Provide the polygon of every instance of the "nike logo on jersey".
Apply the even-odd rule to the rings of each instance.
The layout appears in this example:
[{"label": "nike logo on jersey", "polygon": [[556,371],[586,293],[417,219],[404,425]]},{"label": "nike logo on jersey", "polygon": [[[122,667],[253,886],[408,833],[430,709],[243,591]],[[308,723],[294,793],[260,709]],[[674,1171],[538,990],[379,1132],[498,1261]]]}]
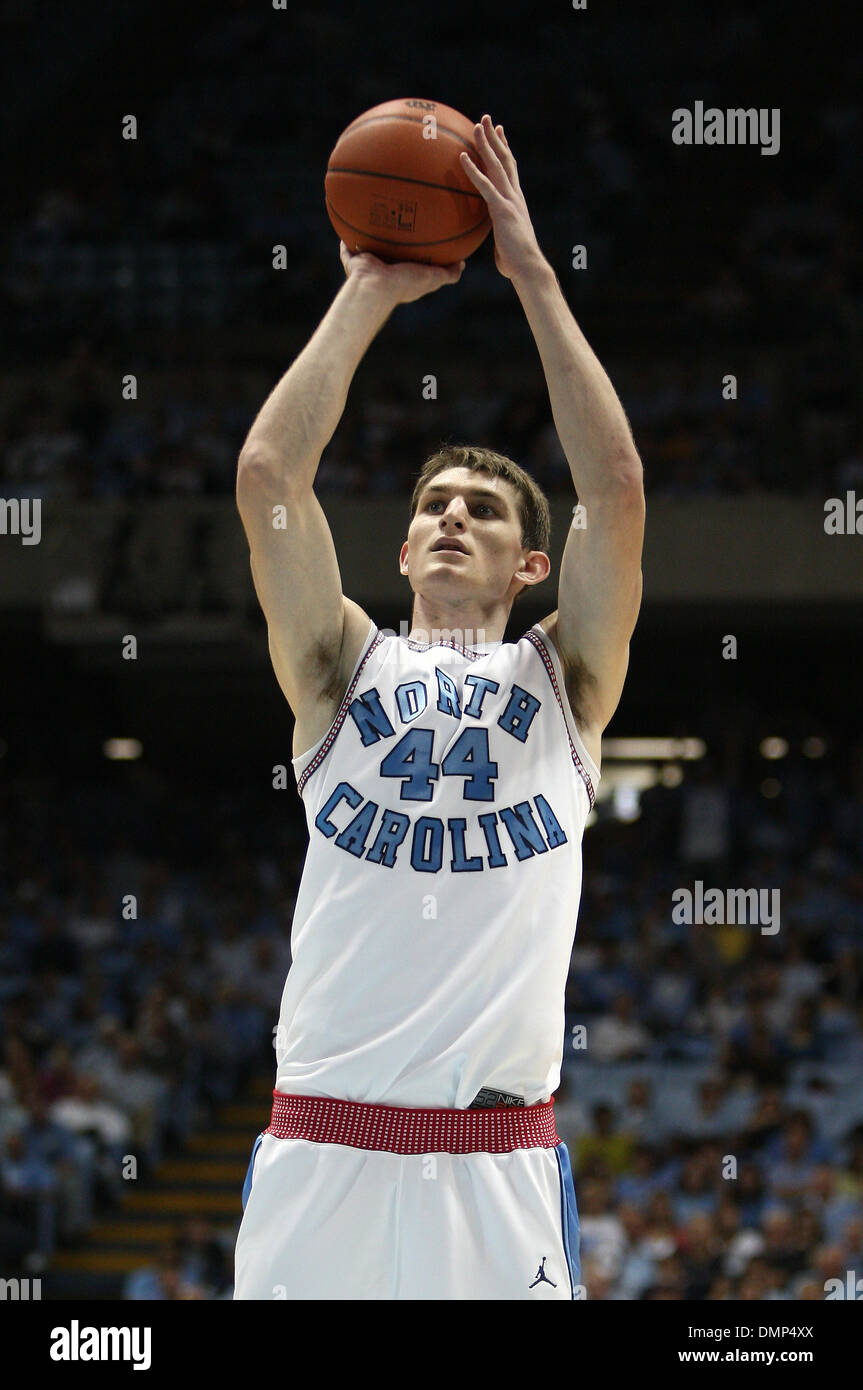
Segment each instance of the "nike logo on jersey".
[{"label": "nike logo on jersey", "polygon": [[508,1107],[525,1107],[525,1097],[484,1087],[479,1091],[470,1105],[468,1109]]}]

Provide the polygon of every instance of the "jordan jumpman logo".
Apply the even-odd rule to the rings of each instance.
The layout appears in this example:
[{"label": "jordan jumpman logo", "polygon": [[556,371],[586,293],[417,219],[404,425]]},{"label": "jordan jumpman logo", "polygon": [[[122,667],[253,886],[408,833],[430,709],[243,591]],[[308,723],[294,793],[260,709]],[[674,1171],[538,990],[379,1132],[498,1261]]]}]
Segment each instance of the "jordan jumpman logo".
[{"label": "jordan jumpman logo", "polygon": [[529,1286],[531,1289],[541,1282],[548,1282],[553,1288],[558,1286],[548,1278],[544,1271],[544,1267],[547,1257],[543,1257],[541,1264],[538,1269],[536,1277],[533,1282]]}]

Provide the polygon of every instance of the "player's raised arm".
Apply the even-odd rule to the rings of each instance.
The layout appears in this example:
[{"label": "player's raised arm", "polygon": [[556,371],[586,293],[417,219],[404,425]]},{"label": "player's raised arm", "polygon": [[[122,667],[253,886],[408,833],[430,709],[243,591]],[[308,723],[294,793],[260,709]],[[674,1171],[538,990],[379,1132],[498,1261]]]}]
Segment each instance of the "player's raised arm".
[{"label": "player's raised arm", "polygon": [[404,263],[388,265],[368,254],[352,255],[342,242],[341,255],[347,278],[315,333],[261,408],[240,454],[236,487],[237,503],[250,545],[253,581],[268,625],[270,655],[279,684],[298,719],[327,692],[334,693],[343,673],[345,638],[361,643],[368,629],[369,618],[344,595],[332,536],[313,487],[320,458],[343,413],[351,380],[368,346],[396,306],[459,279],[461,267],[430,267]]},{"label": "player's raised arm", "polygon": [[625,413],[611,383],[571,313],[553,271],[540,250],[519,183],[517,166],[502,128],[485,116],[475,132],[485,174],[464,154],[461,163],[486,200],[494,228],[495,260],[499,272],[512,281],[526,314],[542,360],[556,429],[584,512],[584,526],[570,529],[562,558],[557,610],[542,622],[556,644],[568,677],[568,692],[582,730],[592,735],[594,747],[618,704],[628,665],[629,643],[637,619],[642,593],[641,559],[645,517],[643,471]]}]

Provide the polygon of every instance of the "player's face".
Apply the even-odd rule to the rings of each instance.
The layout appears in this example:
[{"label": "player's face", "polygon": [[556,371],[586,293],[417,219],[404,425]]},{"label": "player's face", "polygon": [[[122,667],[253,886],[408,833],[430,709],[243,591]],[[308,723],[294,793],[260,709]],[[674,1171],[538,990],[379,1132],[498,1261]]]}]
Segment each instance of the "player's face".
[{"label": "player's face", "polygon": [[401,573],[409,573],[414,591],[434,594],[443,599],[471,596],[505,597],[526,554],[521,541],[521,525],[514,490],[506,481],[460,467],[439,472],[422,491],[401,555]]}]

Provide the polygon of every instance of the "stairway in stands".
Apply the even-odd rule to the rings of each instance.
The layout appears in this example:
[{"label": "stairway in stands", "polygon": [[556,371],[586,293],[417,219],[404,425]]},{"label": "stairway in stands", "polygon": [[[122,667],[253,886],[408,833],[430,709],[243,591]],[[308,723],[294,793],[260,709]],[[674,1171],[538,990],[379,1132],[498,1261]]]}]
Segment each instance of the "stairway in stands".
[{"label": "stairway in stands", "polygon": [[89,1230],[85,1243],[76,1249],[57,1251],[45,1275],[46,1296],[67,1299],[120,1299],[125,1278],[130,1272],[155,1262],[162,1248],[177,1234],[185,1218],[198,1215],[209,1219],[219,1232],[235,1237],[240,1220],[242,1187],[255,1138],[268,1125],[272,1100],[273,1077],[271,1068],[250,1080],[240,1099],[221,1107],[208,1131],[191,1137],[182,1153],[162,1161],[146,1185],[128,1184],[132,1189],[111,1215],[97,1220]]}]

